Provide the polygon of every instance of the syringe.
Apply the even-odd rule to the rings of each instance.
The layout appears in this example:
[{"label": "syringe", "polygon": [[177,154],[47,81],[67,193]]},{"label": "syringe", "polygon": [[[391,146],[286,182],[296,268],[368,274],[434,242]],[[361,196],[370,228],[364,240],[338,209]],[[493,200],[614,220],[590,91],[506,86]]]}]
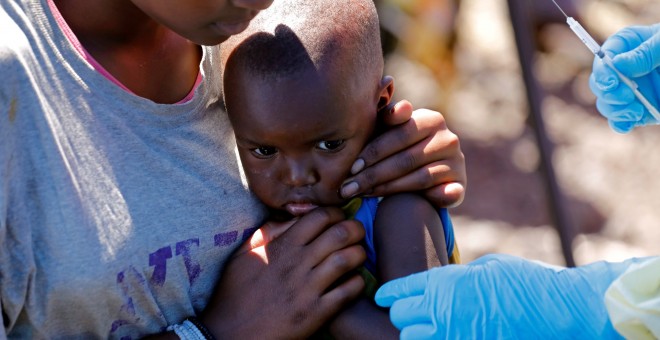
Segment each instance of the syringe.
[{"label": "syringe", "polygon": [[567,15],[557,3],[555,0],[552,0],[553,2],[565,16],[567,19],[567,23],[571,29],[588,48],[592,53],[598,57],[617,74],[621,81],[630,87],[636,97],[650,113],[654,117],[656,121],[660,121],[660,113],[644,96],[638,89],[637,83],[624,75],[618,70],[615,67],[611,58],[602,51],[601,47],[587,32],[577,21]]}]

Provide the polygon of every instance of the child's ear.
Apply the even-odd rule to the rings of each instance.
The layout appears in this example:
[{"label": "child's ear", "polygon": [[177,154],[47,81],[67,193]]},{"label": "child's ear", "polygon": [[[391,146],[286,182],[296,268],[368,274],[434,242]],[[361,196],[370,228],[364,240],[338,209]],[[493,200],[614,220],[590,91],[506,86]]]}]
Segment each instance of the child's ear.
[{"label": "child's ear", "polygon": [[394,80],[392,76],[384,76],[381,80],[379,84],[378,91],[378,97],[377,110],[380,111],[385,108],[389,105],[392,99],[394,90],[394,86],[393,82]]}]

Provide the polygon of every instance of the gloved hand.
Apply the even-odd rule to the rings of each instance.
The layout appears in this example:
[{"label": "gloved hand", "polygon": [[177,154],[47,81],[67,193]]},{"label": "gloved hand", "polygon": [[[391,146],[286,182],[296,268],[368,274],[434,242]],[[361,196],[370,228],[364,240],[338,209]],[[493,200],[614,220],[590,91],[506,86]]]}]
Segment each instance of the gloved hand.
[{"label": "gloved hand", "polygon": [[[658,68],[660,64],[660,23],[649,26],[635,26],[624,28],[607,39],[602,48],[613,60],[613,64],[619,71],[633,80],[639,85],[639,89],[654,107],[660,109],[658,105],[660,101],[660,76]],[[621,133],[627,133],[637,126],[660,123],[651,116],[649,112],[636,98],[630,88],[618,79],[616,74],[597,57],[593,61],[592,73],[590,79],[590,88],[597,98],[596,105],[601,114],[607,118],[612,129]]]},{"label": "gloved hand", "polygon": [[467,265],[448,265],[412,275],[386,283],[376,293],[376,304],[390,308],[391,321],[401,332],[401,339],[518,338],[522,339],[557,338],[589,339],[594,338],[620,338],[610,323],[603,299],[606,289],[635,259],[620,263],[599,262],[576,268],[556,267],[508,255],[487,255]]}]

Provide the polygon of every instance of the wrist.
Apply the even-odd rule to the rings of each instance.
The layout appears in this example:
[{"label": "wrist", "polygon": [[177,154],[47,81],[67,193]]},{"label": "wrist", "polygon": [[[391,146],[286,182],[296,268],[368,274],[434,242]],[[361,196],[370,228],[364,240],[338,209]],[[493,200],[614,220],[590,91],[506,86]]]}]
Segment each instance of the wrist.
[{"label": "wrist", "polygon": [[[236,332],[236,326],[232,327],[228,324],[229,320],[224,317],[218,317],[213,313],[206,310],[197,319],[207,328],[209,332],[215,339],[228,338],[240,338],[239,333],[240,332]],[[234,331],[229,331],[233,329]]]}]

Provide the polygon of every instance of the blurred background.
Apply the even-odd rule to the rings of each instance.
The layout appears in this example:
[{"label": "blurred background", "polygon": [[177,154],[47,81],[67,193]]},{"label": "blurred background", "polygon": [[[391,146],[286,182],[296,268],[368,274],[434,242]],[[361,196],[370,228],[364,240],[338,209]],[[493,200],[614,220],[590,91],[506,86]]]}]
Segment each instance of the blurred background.
[{"label": "blurred background", "polygon": [[[614,133],[595,109],[595,98],[589,89],[588,82],[593,56],[568,27],[563,16],[550,0],[378,0],[386,57],[386,73],[395,77],[395,98],[409,100],[417,107],[431,108],[443,113],[451,130],[459,135],[467,166],[468,183],[465,201],[451,212],[463,263],[487,253],[506,253],[563,265],[572,262],[578,265],[600,260],[621,260],[629,257],[660,254],[660,180],[655,175],[660,173],[660,127],[645,127],[625,135]],[[660,23],[660,2],[651,0],[558,0],[568,15],[578,20],[599,43],[625,25]],[[543,129],[535,129],[541,121]]]}]

